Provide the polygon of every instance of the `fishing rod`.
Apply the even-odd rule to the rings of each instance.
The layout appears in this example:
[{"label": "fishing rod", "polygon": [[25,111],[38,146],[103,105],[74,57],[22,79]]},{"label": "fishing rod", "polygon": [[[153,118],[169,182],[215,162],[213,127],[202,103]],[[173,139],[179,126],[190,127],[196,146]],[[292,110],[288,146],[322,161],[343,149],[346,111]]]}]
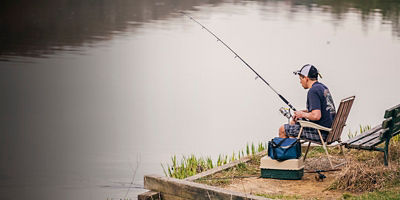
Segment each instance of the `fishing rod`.
[{"label": "fishing rod", "polygon": [[180,13],[189,18],[193,21],[199,25],[208,32],[212,35],[217,39],[217,43],[219,41],[235,55],[235,58],[239,58],[245,65],[257,75],[256,79],[259,78],[273,90],[273,92],[277,94],[282,101],[286,103],[289,107],[291,109],[294,111],[296,111],[296,109],[280,94],[260,75],[243,59],[233,50],[223,41],[211,31],[199,22],[189,15],[181,11]]},{"label": "fishing rod", "polygon": [[341,169],[328,169],[326,170],[316,170],[304,171],[304,173],[315,173],[328,172],[337,171],[341,171]]}]

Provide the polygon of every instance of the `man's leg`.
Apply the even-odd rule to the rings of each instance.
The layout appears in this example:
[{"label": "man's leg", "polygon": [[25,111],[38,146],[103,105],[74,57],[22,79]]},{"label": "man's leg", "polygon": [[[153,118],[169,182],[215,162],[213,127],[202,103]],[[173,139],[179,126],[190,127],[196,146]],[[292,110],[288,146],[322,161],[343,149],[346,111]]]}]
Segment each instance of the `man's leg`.
[{"label": "man's leg", "polygon": [[[317,129],[306,127],[304,127],[303,130],[302,137],[306,138],[305,139],[314,141],[321,142],[319,134]],[[326,139],[326,137],[327,136],[323,135],[323,139]]]},{"label": "man's leg", "polygon": [[300,125],[298,124],[283,124],[279,129],[279,137],[282,138],[286,138],[290,137],[293,138],[297,137],[300,130]]},{"label": "man's leg", "polygon": [[287,136],[285,132],[284,125],[282,125],[279,129],[279,137],[282,138],[287,138]]}]

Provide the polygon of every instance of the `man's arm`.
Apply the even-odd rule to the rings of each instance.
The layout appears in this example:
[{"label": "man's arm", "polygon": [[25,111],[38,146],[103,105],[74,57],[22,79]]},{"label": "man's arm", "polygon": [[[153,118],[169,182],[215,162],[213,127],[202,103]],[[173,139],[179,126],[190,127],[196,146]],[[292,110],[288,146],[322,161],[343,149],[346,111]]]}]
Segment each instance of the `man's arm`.
[{"label": "man's arm", "polygon": [[319,110],[312,110],[311,112],[297,111],[295,111],[294,116],[295,116],[295,120],[297,120],[299,118],[304,118],[308,119],[312,121],[316,121],[320,120],[321,116],[321,111]]}]

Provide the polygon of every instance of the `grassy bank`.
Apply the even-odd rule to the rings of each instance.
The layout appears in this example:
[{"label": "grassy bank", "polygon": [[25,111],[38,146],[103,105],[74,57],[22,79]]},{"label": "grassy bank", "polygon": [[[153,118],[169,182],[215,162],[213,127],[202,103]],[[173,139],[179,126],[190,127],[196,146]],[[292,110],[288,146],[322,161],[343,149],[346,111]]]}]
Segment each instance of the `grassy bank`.
[{"label": "grassy bank", "polygon": [[[400,199],[400,137],[396,136],[391,140],[389,148],[389,166],[384,166],[383,161],[383,153],[381,152],[349,149],[345,149],[345,158],[347,161],[346,165],[341,166],[341,171],[335,173],[331,175],[330,182],[326,183],[327,187],[323,191],[332,191],[338,193],[339,199]],[[176,156],[171,157],[171,165],[167,164],[164,170],[166,176],[182,179],[212,168],[218,166],[231,162],[242,157],[255,154],[266,149],[266,144],[260,143],[257,145],[249,144],[242,150],[235,154],[229,155],[220,155],[217,160],[213,160],[209,157],[184,156],[178,161]],[[260,176],[260,171],[259,166],[261,157],[253,156],[249,162],[239,164],[234,167],[195,181],[197,182],[222,187],[231,185],[238,179],[242,180],[248,177],[255,177]],[[312,148],[309,152],[305,170],[314,169],[329,169],[329,163],[325,160],[326,156],[322,147],[317,146]],[[274,199],[305,199],[303,195],[280,193],[269,193],[261,191],[258,195]],[[342,153],[338,147],[332,147],[328,149],[333,160],[342,162],[344,158]],[[360,126],[360,131],[348,136],[352,137],[370,128]],[[318,182],[311,182],[312,187],[316,187],[312,184],[318,184]]]}]

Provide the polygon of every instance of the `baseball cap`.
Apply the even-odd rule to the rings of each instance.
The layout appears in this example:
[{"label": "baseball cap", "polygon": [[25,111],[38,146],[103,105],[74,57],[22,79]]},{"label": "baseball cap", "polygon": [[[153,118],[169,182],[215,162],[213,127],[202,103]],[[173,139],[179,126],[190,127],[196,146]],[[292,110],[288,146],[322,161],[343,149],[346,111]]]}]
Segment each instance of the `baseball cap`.
[{"label": "baseball cap", "polygon": [[310,78],[317,78],[319,73],[315,66],[314,66],[310,64],[307,64],[303,66],[300,70],[293,72],[295,75],[299,75],[300,74],[304,76],[306,76]]}]

